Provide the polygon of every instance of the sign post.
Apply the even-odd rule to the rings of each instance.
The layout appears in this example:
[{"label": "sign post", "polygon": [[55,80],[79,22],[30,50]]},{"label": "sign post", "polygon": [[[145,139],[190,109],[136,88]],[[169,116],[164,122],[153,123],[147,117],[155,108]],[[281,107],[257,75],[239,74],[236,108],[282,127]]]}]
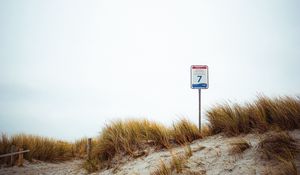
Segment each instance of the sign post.
[{"label": "sign post", "polygon": [[191,68],[191,88],[194,89],[198,89],[199,95],[199,129],[201,133],[201,89],[208,89],[208,66],[206,65],[192,65]]},{"label": "sign post", "polygon": [[199,130],[201,133],[201,89],[198,89],[199,99]]}]

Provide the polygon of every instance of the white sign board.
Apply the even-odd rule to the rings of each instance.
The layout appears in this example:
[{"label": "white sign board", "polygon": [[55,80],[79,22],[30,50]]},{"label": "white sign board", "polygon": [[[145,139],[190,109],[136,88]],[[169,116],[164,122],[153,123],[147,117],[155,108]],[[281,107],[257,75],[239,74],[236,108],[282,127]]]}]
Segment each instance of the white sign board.
[{"label": "white sign board", "polygon": [[194,89],[207,89],[208,87],[208,66],[206,65],[192,65],[191,68],[191,88]]}]

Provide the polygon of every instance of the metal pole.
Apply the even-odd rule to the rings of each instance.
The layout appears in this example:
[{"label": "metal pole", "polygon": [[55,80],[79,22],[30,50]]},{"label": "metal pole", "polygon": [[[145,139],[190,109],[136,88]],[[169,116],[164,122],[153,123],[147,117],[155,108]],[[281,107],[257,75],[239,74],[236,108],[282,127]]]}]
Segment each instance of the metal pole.
[{"label": "metal pole", "polygon": [[199,130],[201,133],[201,89],[199,89],[198,93],[199,91]]}]

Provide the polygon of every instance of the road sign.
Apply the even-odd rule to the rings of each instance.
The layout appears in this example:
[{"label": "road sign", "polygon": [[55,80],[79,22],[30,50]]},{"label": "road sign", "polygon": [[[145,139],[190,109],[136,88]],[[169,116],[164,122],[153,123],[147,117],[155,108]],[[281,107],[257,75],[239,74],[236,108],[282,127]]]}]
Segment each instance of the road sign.
[{"label": "road sign", "polygon": [[199,95],[199,129],[201,133],[201,89],[207,89],[208,87],[208,66],[206,65],[192,65],[191,68],[191,88],[194,89],[198,89]]},{"label": "road sign", "polygon": [[208,66],[204,65],[192,65],[191,68],[191,88],[194,89],[207,89],[208,87]]}]

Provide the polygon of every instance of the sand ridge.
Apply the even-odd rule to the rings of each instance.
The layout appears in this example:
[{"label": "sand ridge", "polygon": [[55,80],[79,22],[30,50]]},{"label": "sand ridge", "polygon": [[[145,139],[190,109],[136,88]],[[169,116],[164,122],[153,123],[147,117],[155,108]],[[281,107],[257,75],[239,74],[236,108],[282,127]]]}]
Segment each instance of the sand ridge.
[{"label": "sand ridge", "polygon": [[[271,161],[264,161],[260,159],[257,150],[257,146],[260,140],[266,133],[264,134],[252,134],[242,135],[235,137],[227,137],[221,134],[216,135],[192,142],[190,146],[193,153],[191,157],[188,158],[184,166],[184,170],[182,174],[186,174],[195,172],[210,175],[215,175],[219,174],[226,175],[256,175],[265,174],[272,169],[278,168],[278,163]],[[92,175],[106,175],[115,174],[119,175],[136,174],[147,175],[154,171],[159,165],[161,161],[163,161],[168,164],[171,160],[173,155],[185,155],[184,147],[179,146],[168,150],[158,150],[150,149],[149,154],[135,159],[128,156],[121,157],[118,164],[113,165],[111,168],[92,173]],[[20,174],[33,175],[39,174],[54,175],[60,175],[69,174],[71,175],[86,174],[88,173],[81,167],[84,160],[79,159],[58,163],[47,163],[39,161],[35,163],[26,162],[23,167],[0,168],[0,175]],[[246,150],[241,154],[235,155],[230,154],[231,143],[235,140],[241,138],[248,142],[252,146]],[[289,132],[292,137],[296,139],[299,144],[300,142],[300,130],[295,130]],[[300,165],[300,154],[295,161],[299,175]]]}]

